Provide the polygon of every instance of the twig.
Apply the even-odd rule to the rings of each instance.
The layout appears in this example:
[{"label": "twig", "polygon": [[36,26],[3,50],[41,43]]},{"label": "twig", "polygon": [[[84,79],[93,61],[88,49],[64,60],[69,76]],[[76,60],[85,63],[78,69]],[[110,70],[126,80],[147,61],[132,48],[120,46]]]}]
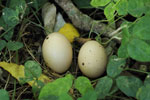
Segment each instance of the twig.
[{"label": "twig", "polygon": [[64,10],[71,20],[73,24],[74,25],[78,28],[86,31],[90,31],[90,30],[92,26],[92,24],[94,24],[93,29],[94,32],[100,33],[100,32],[104,33],[103,35],[107,36],[114,31],[114,29],[105,24],[100,21],[95,20],[91,18],[85,14],[84,14],[78,10],[72,2],[71,0],[55,0],[56,3]]}]

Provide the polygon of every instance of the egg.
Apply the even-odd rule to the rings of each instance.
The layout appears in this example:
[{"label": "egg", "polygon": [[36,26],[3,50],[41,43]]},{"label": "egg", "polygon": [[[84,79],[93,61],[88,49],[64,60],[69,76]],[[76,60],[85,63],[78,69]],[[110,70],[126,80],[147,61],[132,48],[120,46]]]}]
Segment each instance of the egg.
[{"label": "egg", "polygon": [[96,41],[93,40],[89,41],[83,44],[83,45],[80,49],[78,56],[78,64],[80,69],[83,74],[91,78],[96,78],[103,74],[105,70],[107,63],[107,55],[103,46],[99,43]]},{"label": "egg", "polygon": [[73,52],[72,51],[72,47],[70,43],[65,36],[57,32],[56,32],[49,34],[44,41],[42,47],[42,52],[44,60],[45,61],[47,66],[49,67],[54,71],[58,73],[64,73],[70,66],[71,65]]}]

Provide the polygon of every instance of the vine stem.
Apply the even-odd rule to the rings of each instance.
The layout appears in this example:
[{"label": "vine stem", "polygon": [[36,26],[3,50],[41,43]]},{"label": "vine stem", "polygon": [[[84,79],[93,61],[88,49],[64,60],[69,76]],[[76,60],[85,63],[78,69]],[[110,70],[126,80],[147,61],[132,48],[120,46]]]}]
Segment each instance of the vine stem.
[{"label": "vine stem", "polygon": [[131,68],[127,68],[129,67],[125,68],[125,70],[127,70],[137,72],[147,74],[148,74],[149,76],[150,72],[146,72],[144,71]]}]

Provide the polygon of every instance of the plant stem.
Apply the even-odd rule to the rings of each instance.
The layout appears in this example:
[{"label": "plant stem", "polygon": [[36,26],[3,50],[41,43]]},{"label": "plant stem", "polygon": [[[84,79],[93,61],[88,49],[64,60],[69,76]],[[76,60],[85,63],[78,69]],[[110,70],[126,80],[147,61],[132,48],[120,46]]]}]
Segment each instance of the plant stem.
[{"label": "plant stem", "polygon": [[134,71],[134,72],[138,72],[146,74],[148,74],[149,76],[150,72],[146,72],[144,71],[131,68],[127,68],[129,67],[125,68],[125,70]]}]

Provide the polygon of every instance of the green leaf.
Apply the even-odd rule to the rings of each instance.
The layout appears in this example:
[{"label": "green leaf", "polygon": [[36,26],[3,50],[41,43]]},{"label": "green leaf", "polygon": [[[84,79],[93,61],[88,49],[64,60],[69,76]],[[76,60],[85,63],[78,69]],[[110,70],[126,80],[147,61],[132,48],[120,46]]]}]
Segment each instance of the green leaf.
[{"label": "green leaf", "polygon": [[44,85],[44,83],[42,81],[38,80],[36,80],[32,86],[32,92],[35,94],[39,94],[40,92],[40,91]]},{"label": "green leaf", "polygon": [[118,15],[127,15],[128,11],[128,1],[126,0],[118,0],[115,5],[116,5],[116,9],[118,13]]},{"label": "green leaf", "polygon": [[47,95],[49,96],[45,96],[37,100],[59,100],[59,97],[54,95]]},{"label": "green leaf", "polygon": [[4,20],[2,16],[0,18],[0,26],[3,27],[4,31],[5,30],[7,29],[7,25]]},{"label": "green leaf", "polygon": [[150,84],[150,75],[147,75],[147,76],[144,81],[144,85]]},{"label": "green leaf", "polygon": [[116,80],[117,86],[122,92],[128,96],[135,97],[136,95],[136,93],[138,90],[143,84],[141,80],[140,79],[133,76],[119,76]]},{"label": "green leaf", "polygon": [[[4,36],[4,37],[7,41],[11,40],[12,37],[14,32],[14,29],[12,29],[8,31]],[[6,31],[7,31],[7,30],[6,29]]]},{"label": "green leaf", "polygon": [[150,15],[150,0],[143,0],[144,4],[144,9],[145,7],[144,12],[144,13]]},{"label": "green leaf", "polygon": [[0,40],[0,52],[6,45],[6,41],[4,40]]},{"label": "green leaf", "polygon": [[128,47],[129,48],[127,48],[129,56],[134,59],[138,61],[145,62],[146,62],[150,61],[150,45],[149,45],[145,42],[143,40],[137,39],[133,39],[129,42]]},{"label": "green leaf", "polygon": [[15,51],[23,47],[23,44],[20,42],[9,41],[6,46],[7,46],[8,49],[14,51]]},{"label": "green leaf", "polygon": [[86,92],[82,97],[77,99],[78,100],[97,100],[97,95],[95,91],[94,90],[90,90]]},{"label": "green leaf", "polygon": [[126,62],[126,60],[122,58],[120,58],[116,56],[111,56],[107,66],[107,75],[113,78],[114,78],[120,74],[123,70],[124,69],[120,67],[125,66]]},{"label": "green leaf", "polygon": [[104,10],[104,14],[106,17],[110,25],[114,25],[114,15],[116,8],[113,2],[110,3],[106,6]]},{"label": "green leaf", "polygon": [[18,15],[19,13],[14,10],[10,8],[5,7],[2,12],[3,12],[2,15],[3,18],[6,24],[8,24],[8,26],[14,26],[18,24],[19,23],[19,19]]},{"label": "green leaf", "polygon": [[67,93],[64,93],[59,96],[59,100],[73,100],[71,96]]},{"label": "green leaf", "polygon": [[112,1],[110,0],[92,0],[90,4],[94,7],[105,6]]},{"label": "green leaf", "polygon": [[42,89],[39,95],[39,99],[44,98],[42,97],[47,97],[49,95],[60,96],[65,93],[69,93],[68,92],[72,86],[73,80],[74,79],[72,75],[70,74],[66,75],[65,77],[56,79],[56,80],[52,82],[45,85]]},{"label": "green leaf", "polygon": [[113,80],[107,76],[100,78],[96,86],[95,90],[98,96],[98,99],[104,99],[106,95],[107,96],[108,95],[111,89],[113,82]]},{"label": "green leaf", "polygon": [[150,100],[150,91],[149,93],[150,89],[150,83],[146,85],[145,85],[138,89],[140,90],[137,91],[136,98],[139,100]]},{"label": "green leaf", "polygon": [[82,94],[80,95],[84,95],[87,91],[92,90],[94,90],[94,88],[93,88],[89,79],[85,77],[81,76],[82,77],[79,77],[76,79],[74,84],[76,89]]},{"label": "green leaf", "polygon": [[139,17],[143,14],[144,10],[144,5],[143,0],[128,0],[128,10],[129,14],[130,14],[135,17]]},{"label": "green leaf", "polygon": [[140,39],[146,40],[150,40],[150,16],[146,16],[142,17],[134,26],[133,29],[133,34],[134,36],[139,38]]},{"label": "green leaf", "polygon": [[7,91],[3,89],[0,89],[0,99],[3,100],[9,100],[9,95]]},{"label": "green leaf", "polygon": [[9,7],[10,8],[14,9],[14,10],[19,12],[17,13],[25,13],[26,8],[27,6],[25,0],[10,0]]},{"label": "green leaf", "polygon": [[42,70],[39,63],[36,62],[31,60],[27,60],[29,61],[26,61],[24,65],[25,67],[25,77],[28,78],[37,78],[41,75],[42,71]]},{"label": "green leaf", "polygon": [[[117,53],[119,58],[120,57],[120,58],[128,58],[129,55],[128,55],[128,52],[127,52],[127,46],[128,46],[128,43],[130,41],[130,37],[132,36],[130,35],[129,27],[132,24],[128,22],[124,22],[123,24],[121,24],[121,27],[123,27],[124,26],[124,28],[122,29],[122,33],[121,34],[122,36],[121,46],[119,48]],[[125,27],[126,26],[126,27]]]},{"label": "green leaf", "polygon": [[[91,0],[73,0],[73,1],[77,6],[79,8],[87,8],[85,9],[89,8],[93,8],[90,4]],[[84,2],[84,3],[83,4],[83,2]]]}]

